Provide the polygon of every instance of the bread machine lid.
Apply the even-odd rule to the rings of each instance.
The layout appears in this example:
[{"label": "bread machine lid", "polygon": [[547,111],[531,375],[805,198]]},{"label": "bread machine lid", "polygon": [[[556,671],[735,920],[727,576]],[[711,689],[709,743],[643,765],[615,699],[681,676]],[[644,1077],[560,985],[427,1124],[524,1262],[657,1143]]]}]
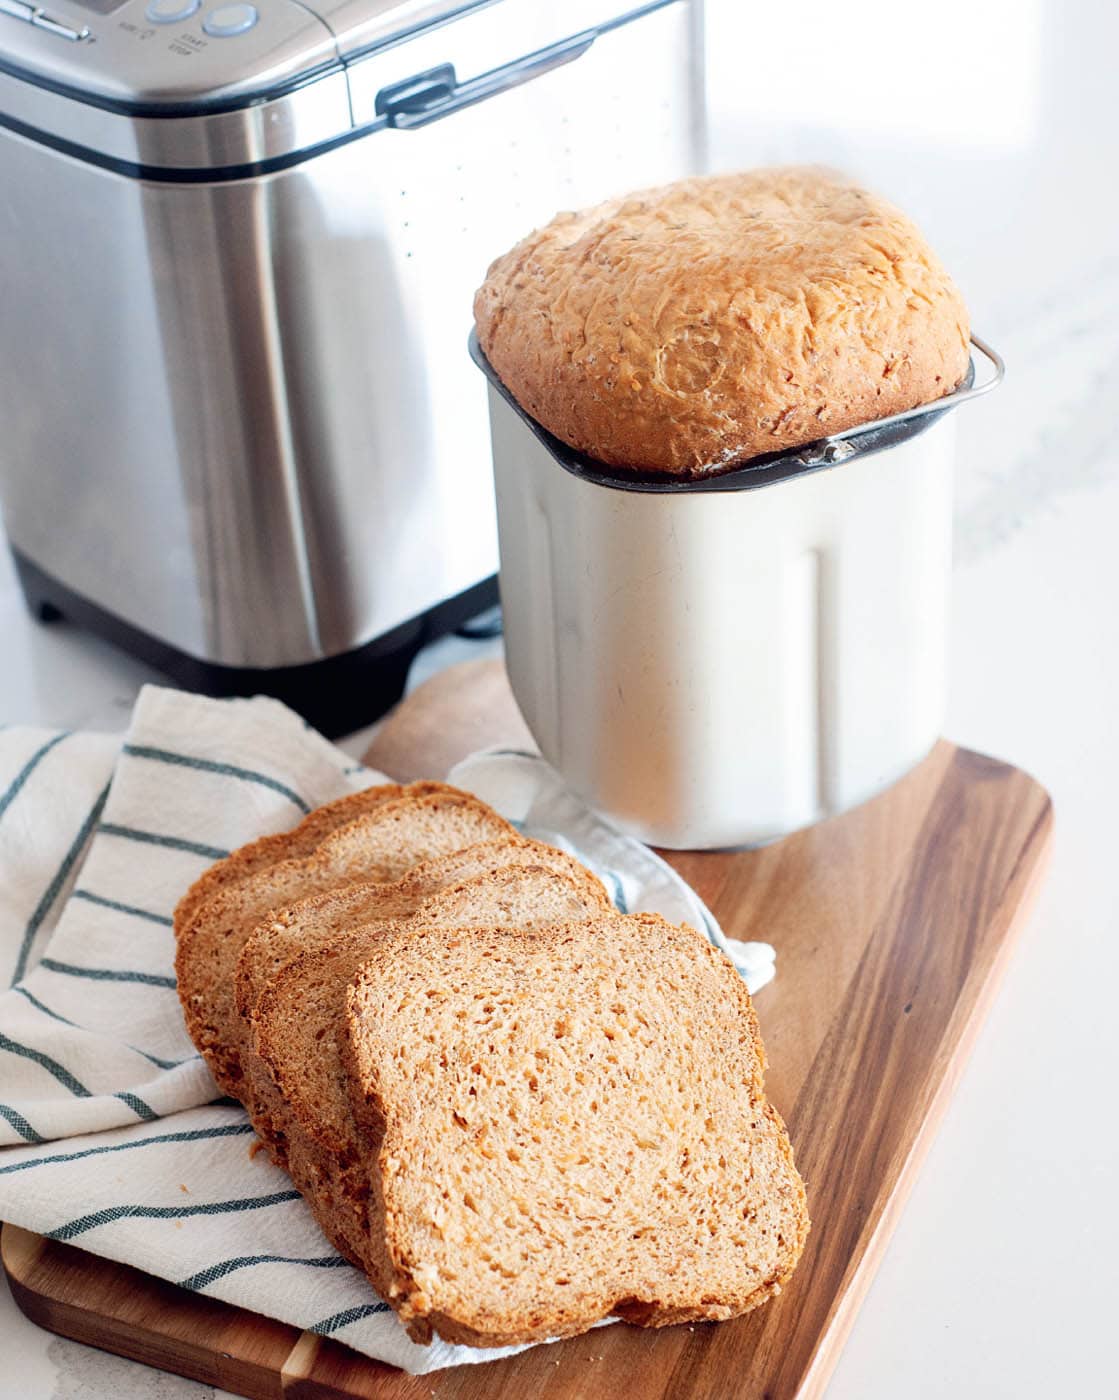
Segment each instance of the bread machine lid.
[{"label": "bread machine lid", "polygon": [[428,124],[573,61],[589,49],[597,37],[681,0],[658,0],[640,5],[612,0],[567,0],[562,4],[546,4],[536,0],[457,0],[306,0],[331,28],[346,65],[355,123],[410,129]]},{"label": "bread machine lid", "polygon": [[[447,47],[447,58],[453,61],[455,47],[485,43],[492,64],[528,53],[533,49],[583,31],[608,28],[615,22],[660,8],[670,0],[651,4],[622,0],[566,0],[561,5],[544,0],[305,0],[306,6],[326,22],[335,36],[340,54],[348,60],[440,30]],[[459,27],[458,21],[469,20],[471,25]]]},{"label": "bread machine lid", "polygon": [[41,0],[0,0],[0,124],[70,154],[135,175],[189,179],[240,178],[304,160],[332,142],[389,128],[421,127],[579,58],[600,35],[681,0],[656,0],[638,5],[612,0],[570,0],[559,6],[535,0]]}]

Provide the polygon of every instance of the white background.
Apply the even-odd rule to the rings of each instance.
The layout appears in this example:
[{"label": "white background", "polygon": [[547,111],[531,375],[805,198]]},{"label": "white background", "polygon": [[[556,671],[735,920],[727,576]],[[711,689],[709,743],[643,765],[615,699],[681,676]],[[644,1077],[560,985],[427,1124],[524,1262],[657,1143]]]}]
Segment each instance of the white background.
[{"label": "white background", "polygon": [[[818,160],[848,168],[915,215],[965,289],[977,329],[1006,355],[1010,374],[996,396],[962,410],[949,736],[1023,765],[1051,789],[1057,808],[1056,852],[1048,884],[833,1378],[828,1400],[1119,1396],[1113,1337],[1119,1292],[1119,1017],[1119,891],[1115,799],[1119,786],[1119,423],[1119,117],[1119,12],[1100,0],[943,0],[936,6],[856,0],[769,5],[713,0],[709,17],[712,160],[717,168],[782,160]],[[28,622],[6,564],[0,565],[0,720],[120,728],[145,670],[65,626],[45,631]],[[0,1293],[0,1396],[200,1397],[206,1390],[38,1333]]]}]

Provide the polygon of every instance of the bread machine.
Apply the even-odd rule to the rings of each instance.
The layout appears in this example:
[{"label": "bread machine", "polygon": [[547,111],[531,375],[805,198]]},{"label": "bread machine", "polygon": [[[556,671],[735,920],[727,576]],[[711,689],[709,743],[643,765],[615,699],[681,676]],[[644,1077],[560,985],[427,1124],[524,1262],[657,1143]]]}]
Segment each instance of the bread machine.
[{"label": "bread machine", "polygon": [[114,638],[188,685],[215,693],[273,692],[334,733],[367,721],[396,698],[417,647],[494,600],[497,558],[485,389],[461,350],[473,293],[492,252],[562,207],[576,207],[695,167],[699,143],[698,8],[686,0],[570,0],[561,6],[514,0],[48,0],[0,0],[0,500],[27,600],[43,618],[58,610]]}]

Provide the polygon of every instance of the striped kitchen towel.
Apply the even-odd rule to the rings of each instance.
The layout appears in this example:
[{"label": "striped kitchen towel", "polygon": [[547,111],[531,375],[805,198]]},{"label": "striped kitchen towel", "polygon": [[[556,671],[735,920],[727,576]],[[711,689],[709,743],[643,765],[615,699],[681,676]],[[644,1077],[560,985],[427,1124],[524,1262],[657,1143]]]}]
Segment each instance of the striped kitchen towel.
[{"label": "striped kitchen towel", "polygon": [[[11,728],[0,731],[0,988],[0,1084],[0,1218],[298,1326],[338,1337],[364,1353],[417,1373],[506,1354],[435,1344],[416,1347],[364,1278],[329,1248],[287,1177],[259,1151],[244,1111],[219,1093],[185,1032],[174,984],[172,912],[179,897],[208,864],[249,839],[295,825],[311,808],[381,779],[320,737],[284,706],[267,699],[218,701],[149,686],[141,694],[124,737]],[[728,946],[710,914],[690,889],[646,848],[612,831],[569,796],[542,759],[523,755],[485,755],[455,774],[532,834],[560,841],[601,873],[623,909],[651,909],[706,930],[713,942]],[[735,944],[730,950],[753,990],[773,974],[773,951],[765,944]]]}]

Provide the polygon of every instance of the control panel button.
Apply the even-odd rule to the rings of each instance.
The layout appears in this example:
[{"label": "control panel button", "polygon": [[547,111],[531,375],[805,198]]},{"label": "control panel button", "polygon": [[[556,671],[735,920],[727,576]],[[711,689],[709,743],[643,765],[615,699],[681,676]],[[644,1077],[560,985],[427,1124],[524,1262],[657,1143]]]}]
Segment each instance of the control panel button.
[{"label": "control panel button", "polygon": [[33,26],[47,31],[59,37],[75,42],[88,38],[90,32],[87,26],[77,29],[65,22],[57,19],[40,10],[36,10],[32,15],[31,22]]},{"label": "control panel button", "polygon": [[157,24],[175,23],[188,19],[197,12],[201,4],[201,0],[149,0],[145,10],[145,17],[151,22]]},{"label": "control panel button", "polygon": [[205,33],[212,37],[230,37],[249,31],[259,20],[259,12],[252,3],[230,3],[211,10],[204,18],[202,26]]},{"label": "control panel button", "polygon": [[28,22],[32,20],[35,8],[33,4],[24,3],[24,0],[0,0],[0,12]]}]

